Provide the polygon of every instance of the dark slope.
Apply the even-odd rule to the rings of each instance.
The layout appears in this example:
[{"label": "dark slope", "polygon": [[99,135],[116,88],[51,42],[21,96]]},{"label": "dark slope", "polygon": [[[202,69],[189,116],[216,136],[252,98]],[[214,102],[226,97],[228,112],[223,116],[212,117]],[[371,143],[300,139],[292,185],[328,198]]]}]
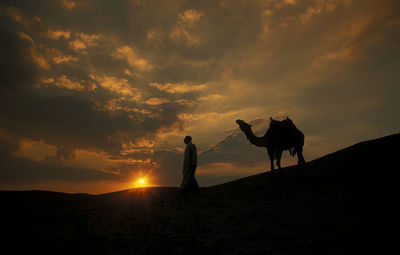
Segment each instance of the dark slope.
[{"label": "dark slope", "polygon": [[166,254],[355,254],[374,251],[381,254],[386,252],[394,239],[389,230],[393,224],[394,193],[397,181],[396,176],[400,138],[400,134],[361,143],[309,162],[303,175],[296,177],[296,167],[284,168],[287,182],[278,175],[264,173],[209,188],[203,188],[198,195],[180,196],[178,188],[152,188],[123,191],[99,195],[69,194],[41,191],[28,191],[24,192],[0,191],[1,207],[0,224],[5,235],[2,239],[4,249],[8,248],[16,254]]}]

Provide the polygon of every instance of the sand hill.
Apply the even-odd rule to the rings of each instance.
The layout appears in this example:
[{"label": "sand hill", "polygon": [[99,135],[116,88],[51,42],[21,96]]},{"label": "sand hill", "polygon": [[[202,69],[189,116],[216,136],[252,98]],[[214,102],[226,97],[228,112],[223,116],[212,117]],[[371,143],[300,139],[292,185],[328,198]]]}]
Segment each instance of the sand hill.
[{"label": "sand hill", "polygon": [[45,191],[0,191],[1,213],[2,250],[9,254],[235,254],[358,254],[368,251],[375,251],[381,254],[388,250],[394,238],[391,233],[394,216],[394,191],[398,180],[395,175],[399,168],[397,159],[399,150],[400,134],[390,136],[358,144],[307,163],[304,174],[297,177],[295,167],[284,168],[286,180],[267,172],[228,183],[201,189],[201,194],[181,196],[177,188],[152,188],[128,190],[98,195],[57,193]]}]

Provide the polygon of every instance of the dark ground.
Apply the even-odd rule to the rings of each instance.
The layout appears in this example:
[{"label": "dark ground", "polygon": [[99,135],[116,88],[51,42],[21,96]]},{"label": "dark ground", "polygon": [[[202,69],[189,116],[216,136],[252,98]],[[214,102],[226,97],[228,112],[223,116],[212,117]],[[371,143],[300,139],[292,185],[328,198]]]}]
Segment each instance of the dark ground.
[{"label": "dark ground", "polygon": [[177,188],[150,188],[129,190],[99,195],[70,194],[42,191],[0,191],[1,214],[0,221],[2,235],[0,239],[2,254],[193,254],[363,254],[368,251],[383,255],[393,246],[394,238],[390,230],[396,230],[393,226],[394,212],[393,207],[399,200],[394,198],[395,187],[398,181],[395,174],[398,170],[400,133],[376,140],[364,142],[307,163],[305,173],[295,179],[295,167],[284,168],[287,182],[278,175],[264,173],[221,185],[201,189],[201,194],[181,196]]}]

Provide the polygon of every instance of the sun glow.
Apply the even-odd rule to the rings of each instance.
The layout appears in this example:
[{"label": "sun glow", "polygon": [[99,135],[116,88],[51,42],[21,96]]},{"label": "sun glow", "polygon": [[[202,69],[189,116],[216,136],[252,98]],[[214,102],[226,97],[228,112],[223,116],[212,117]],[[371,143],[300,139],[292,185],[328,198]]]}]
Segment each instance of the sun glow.
[{"label": "sun glow", "polygon": [[131,186],[132,188],[136,188],[151,187],[156,186],[154,183],[154,178],[155,177],[151,176],[151,172],[143,173],[144,172],[139,172],[132,176]]},{"label": "sun glow", "polygon": [[147,178],[148,177],[141,177],[137,179],[134,182],[133,186],[134,188],[145,187],[152,186],[148,183]]}]

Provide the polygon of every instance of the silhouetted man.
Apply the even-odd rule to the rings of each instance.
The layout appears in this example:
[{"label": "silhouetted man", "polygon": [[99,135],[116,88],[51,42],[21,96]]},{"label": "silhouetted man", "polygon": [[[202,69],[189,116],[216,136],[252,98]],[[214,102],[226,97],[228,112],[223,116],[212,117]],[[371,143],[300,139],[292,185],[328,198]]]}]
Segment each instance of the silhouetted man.
[{"label": "silhouetted man", "polygon": [[184,155],[183,168],[183,179],[181,185],[181,192],[184,193],[189,192],[187,191],[194,192],[198,192],[199,188],[199,186],[195,178],[195,173],[197,165],[197,151],[196,147],[192,142],[192,137],[187,135],[184,139],[184,143],[186,144]]}]

